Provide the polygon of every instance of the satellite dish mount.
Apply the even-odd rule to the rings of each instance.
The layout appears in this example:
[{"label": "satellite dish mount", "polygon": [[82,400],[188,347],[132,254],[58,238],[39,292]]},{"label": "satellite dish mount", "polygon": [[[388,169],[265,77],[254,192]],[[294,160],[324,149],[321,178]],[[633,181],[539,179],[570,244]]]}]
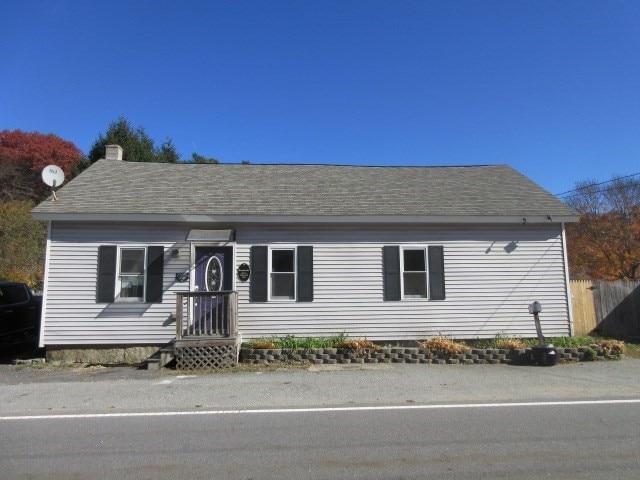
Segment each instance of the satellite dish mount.
[{"label": "satellite dish mount", "polygon": [[59,167],[54,165],[49,165],[43,169],[42,174],[42,178],[45,184],[46,184],[52,188],[53,197],[52,201],[56,201],[58,199],[55,191],[56,187],[60,187],[64,181],[64,174],[63,170]]}]

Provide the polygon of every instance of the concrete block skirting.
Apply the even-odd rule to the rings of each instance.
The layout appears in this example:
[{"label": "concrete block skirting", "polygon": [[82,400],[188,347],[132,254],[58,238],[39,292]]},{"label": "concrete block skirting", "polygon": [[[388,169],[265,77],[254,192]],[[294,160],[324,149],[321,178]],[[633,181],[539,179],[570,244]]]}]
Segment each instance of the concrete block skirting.
[{"label": "concrete block skirting", "polygon": [[[444,354],[435,354],[430,351],[416,348],[394,348],[351,350],[330,348],[326,349],[297,350],[277,349],[254,349],[242,348],[240,352],[240,361],[244,364],[267,364],[286,361],[308,361],[314,364],[386,363],[452,364],[503,364],[526,365],[534,363],[531,349],[483,349],[471,348],[463,353],[450,355]],[[594,345],[588,347],[570,348],[555,348],[561,362],[577,362],[585,360],[585,352],[591,349],[598,353],[596,359],[602,360],[617,357],[604,354],[601,347]]]}]

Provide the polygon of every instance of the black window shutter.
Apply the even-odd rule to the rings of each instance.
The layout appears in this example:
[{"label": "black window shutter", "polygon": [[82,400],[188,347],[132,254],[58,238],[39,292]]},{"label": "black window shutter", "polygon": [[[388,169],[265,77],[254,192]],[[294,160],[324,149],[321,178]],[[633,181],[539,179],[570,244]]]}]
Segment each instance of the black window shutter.
[{"label": "black window shutter", "polygon": [[384,301],[398,301],[401,299],[400,284],[400,263],[399,246],[383,246],[383,271],[384,281],[383,285],[384,291]]},{"label": "black window shutter", "polygon": [[104,245],[98,247],[98,271],[97,278],[96,303],[110,303],[114,301],[115,297],[115,282],[116,270],[117,246],[108,246]]},{"label": "black window shutter", "polygon": [[444,258],[442,246],[429,246],[428,249],[429,277],[430,300],[444,300],[445,298]]},{"label": "black window shutter", "polygon": [[297,302],[313,302],[313,246],[299,246],[297,249]]},{"label": "black window shutter", "polygon": [[160,246],[149,246],[147,249],[147,266],[146,289],[146,303],[162,303],[163,295],[163,276],[164,254],[164,247]]},{"label": "black window shutter", "polygon": [[266,246],[252,246],[250,253],[251,268],[250,279],[250,301],[255,302],[266,302],[268,299],[267,284],[268,286],[268,251]]}]

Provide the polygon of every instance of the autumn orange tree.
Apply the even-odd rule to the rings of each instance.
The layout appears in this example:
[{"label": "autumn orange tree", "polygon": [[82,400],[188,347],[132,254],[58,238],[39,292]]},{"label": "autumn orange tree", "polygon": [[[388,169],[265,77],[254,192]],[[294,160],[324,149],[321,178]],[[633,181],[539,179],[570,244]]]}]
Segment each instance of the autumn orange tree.
[{"label": "autumn orange tree", "polygon": [[41,171],[48,165],[55,164],[64,171],[66,179],[69,180],[84,157],[83,153],[72,143],[52,134],[44,134],[36,132],[24,132],[20,130],[2,130],[0,134],[0,176],[2,180],[0,188],[0,200],[4,201],[13,200],[26,200],[41,201],[50,193],[50,189],[41,181]]},{"label": "autumn orange tree", "polygon": [[46,229],[45,223],[35,221],[31,218],[30,211],[36,203],[46,198],[50,193],[50,187],[46,186],[41,178],[41,170],[48,165],[54,164],[63,169],[67,181],[71,179],[82,163],[83,153],[72,143],[52,134],[5,130],[0,133],[0,281],[13,281],[26,283],[37,289],[41,284],[43,275]]},{"label": "autumn orange tree", "polygon": [[580,213],[579,223],[568,225],[567,230],[567,241],[570,269],[573,278],[584,278],[614,280],[640,280],[640,180],[629,177],[615,179],[605,184],[598,184],[594,182],[581,182],[577,184],[574,192],[565,200]]}]

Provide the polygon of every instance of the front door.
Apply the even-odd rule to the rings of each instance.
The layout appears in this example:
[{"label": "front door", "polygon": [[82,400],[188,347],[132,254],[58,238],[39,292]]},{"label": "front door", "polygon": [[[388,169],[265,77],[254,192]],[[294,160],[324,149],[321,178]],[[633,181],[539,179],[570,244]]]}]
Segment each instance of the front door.
[{"label": "front door", "polygon": [[195,269],[194,290],[199,291],[207,291],[211,292],[228,291],[232,290],[233,286],[233,257],[233,251],[232,247],[222,247],[206,246],[206,247],[195,247]]},{"label": "front door", "polygon": [[[194,291],[201,292],[201,296],[196,297],[193,302],[192,317],[193,334],[200,335],[224,335],[228,330],[227,320],[228,310],[228,295],[219,292],[227,292],[233,289],[233,247],[203,246],[195,248]],[[212,292],[208,296],[206,292]]]}]

